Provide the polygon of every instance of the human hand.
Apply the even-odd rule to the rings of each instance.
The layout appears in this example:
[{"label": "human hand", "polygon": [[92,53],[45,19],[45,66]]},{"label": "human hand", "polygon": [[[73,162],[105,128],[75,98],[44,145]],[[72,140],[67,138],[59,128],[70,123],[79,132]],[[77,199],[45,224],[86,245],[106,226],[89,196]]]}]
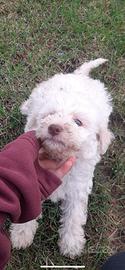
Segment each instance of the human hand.
[{"label": "human hand", "polygon": [[63,163],[58,163],[55,161],[45,159],[47,160],[40,160],[39,158],[38,162],[39,160],[39,165],[44,169],[48,170],[54,174],[59,178],[61,179],[62,178],[68,173],[74,164],[76,159],[74,158],[76,157],[71,157]]}]

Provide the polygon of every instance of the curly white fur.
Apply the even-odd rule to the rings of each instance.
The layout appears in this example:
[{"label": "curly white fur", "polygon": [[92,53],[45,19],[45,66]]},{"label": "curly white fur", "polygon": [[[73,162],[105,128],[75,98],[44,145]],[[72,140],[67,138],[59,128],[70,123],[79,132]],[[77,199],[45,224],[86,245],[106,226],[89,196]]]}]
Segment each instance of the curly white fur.
[{"label": "curly white fur", "polygon": [[[95,80],[89,77],[89,73],[92,69],[105,62],[107,60],[99,58],[99,59],[85,63],[71,74],[57,74],[48,80],[41,83],[34,89],[28,100],[23,103],[21,107],[21,110],[23,114],[27,115],[27,123],[24,131],[35,130],[36,132],[36,136],[43,141],[43,148],[52,159],[60,159],[65,160],[68,156],[75,155],[77,160],[76,163],[69,173],[63,179],[62,184],[50,197],[51,200],[55,202],[61,199],[62,203],[61,207],[62,213],[60,222],[59,235],[60,236],[59,243],[60,250],[62,254],[73,258],[75,256],[80,254],[85,243],[84,229],[83,228],[86,223],[87,217],[87,212],[88,196],[91,192],[92,188],[92,182],[95,166],[100,160],[101,155],[105,153],[111,141],[112,135],[108,128],[109,117],[112,111],[111,98],[103,84],[99,80]],[[32,243],[35,232],[37,228],[37,221],[32,221],[25,224],[12,224],[11,237],[13,246],[17,248],[24,248]],[[53,124],[61,127],[61,132],[55,136],[49,133],[48,128]],[[78,125],[80,120],[81,126]]]}]

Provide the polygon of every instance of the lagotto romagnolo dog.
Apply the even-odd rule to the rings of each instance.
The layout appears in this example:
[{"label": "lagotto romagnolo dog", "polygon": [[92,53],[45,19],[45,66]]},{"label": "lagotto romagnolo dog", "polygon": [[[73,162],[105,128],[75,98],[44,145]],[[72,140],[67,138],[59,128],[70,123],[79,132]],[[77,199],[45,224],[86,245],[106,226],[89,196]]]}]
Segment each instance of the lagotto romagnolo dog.
[{"label": "lagotto romagnolo dog", "polygon": [[[28,99],[21,105],[21,113],[27,116],[27,122],[24,131],[35,130],[37,138],[41,138],[43,148],[49,157],[58,161],[65,160],[71,156],[76,156],[76,162],[70,172],[66,175],[62,181],[62,185],[48,198],[55,202],[61,200],[61,209],[62,213],[60,222],[59,235],[59,245],[61,253],[72,258],[80,254],[85,244],[84,226],[87,219],[87,212],[88,196],[91,192],[93,183],[93,177],[95,166],[100,160],[101,156],[105,153],[112,139],[112,134],[108,128],[109,117],[112,111],[111,98],[103,83],[98,80],[93,79],[89,77],[90,71],[106,61],[105,59],[100,58],[93,61],[87,62],[70,74],[56,74],[51,78],[37,85]],[[11,238],[13,247],[18,248],[25,248],[32,244],[35,233],[38,226],[37,221],[33,220],[24,224],[12,224],[11,229]]]}]

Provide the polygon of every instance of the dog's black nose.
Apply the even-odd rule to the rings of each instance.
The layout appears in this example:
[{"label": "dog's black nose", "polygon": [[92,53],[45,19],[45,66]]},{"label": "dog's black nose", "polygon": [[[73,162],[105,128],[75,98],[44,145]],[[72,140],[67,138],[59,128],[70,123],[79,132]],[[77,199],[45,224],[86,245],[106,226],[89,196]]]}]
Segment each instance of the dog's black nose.
[{"label": "dog's black nose", "polygon": [[48,132],[53,136],[57,135],[63,130],[62,126],[61,126],[57,124],[51,124],[48,128]]}]

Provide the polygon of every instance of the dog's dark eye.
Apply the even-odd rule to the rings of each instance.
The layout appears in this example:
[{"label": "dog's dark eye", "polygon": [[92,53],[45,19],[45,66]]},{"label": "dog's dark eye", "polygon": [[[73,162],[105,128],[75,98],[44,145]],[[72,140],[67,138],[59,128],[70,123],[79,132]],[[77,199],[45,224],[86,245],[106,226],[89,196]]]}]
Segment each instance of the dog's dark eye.
[{"label": "dog's dark eye", "polygon": [[82,126],[82,122],[78,119],[74,119],[75,123],[79,126]]}]

